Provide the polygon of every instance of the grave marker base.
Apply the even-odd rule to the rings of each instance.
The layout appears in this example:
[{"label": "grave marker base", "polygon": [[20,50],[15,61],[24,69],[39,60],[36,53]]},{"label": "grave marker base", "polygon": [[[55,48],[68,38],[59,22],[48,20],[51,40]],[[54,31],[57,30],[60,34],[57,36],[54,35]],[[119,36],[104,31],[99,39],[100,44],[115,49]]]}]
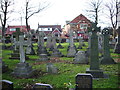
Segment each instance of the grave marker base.
[{"label": "grave marker base", "polygon": [[28,63],[18,63],[16,67],[12,73],[12,75],[16,76],[14,77],[23,78],[28,78],[34,75],[34,69],[33,71],[31,65],[30,67]]},{"label": "grave marker base", "polygon": [[107,58],[103,58],[105,57],[102,58],[100,63],[103,64],[116,64],[116,63],[111,57]]},{"label": "grave marker base", "polygon": [[86,73],[90,73],[93,77],[94,78],[104,78],[104,75],[103,70],[99,69],[100,70],[90,70],[89,67],[86,71]]}]

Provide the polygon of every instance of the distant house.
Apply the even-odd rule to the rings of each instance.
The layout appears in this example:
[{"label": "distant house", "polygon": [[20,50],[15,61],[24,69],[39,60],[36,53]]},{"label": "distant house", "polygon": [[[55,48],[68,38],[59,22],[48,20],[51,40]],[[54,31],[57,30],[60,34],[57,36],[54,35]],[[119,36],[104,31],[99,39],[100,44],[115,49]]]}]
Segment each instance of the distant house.
[{"label": "distant house", "polygon": [[88,37],[86,34],[87,30],[88,32],[88,27],[92,26],[91,25],[91,21],[87,19],[84,15],[81,14],[75,18],[71,21],[67,21],[65,26],[63,30],[62,29],[63,34],[68,34],[70,29],[71,29],[70,26],[70,24],[73,24],[74,26],[74,28],[71,28],[79,35],[77,36],[81,36],[85,39],[89,38]]},{"label": "distant house", "polygon": [[[10,35],[14,32],[16,32],[16,28],[20,28],[20,31],[25,33],[28,32],[26,26],[24,25],[20,26],[22,25],[17,25],[19,26],[8,26],[5,34],[8,35]],[[30,31],[30,27],[29,25],[29,29]]]},{"label": "distant house", "polygon": [[57,35],[55,36],[61,35],[61,30],[62,32],[61,27],[61,25],[38,25],[38,31],[44,31],[44,32],[46,35],[51,34]]}]

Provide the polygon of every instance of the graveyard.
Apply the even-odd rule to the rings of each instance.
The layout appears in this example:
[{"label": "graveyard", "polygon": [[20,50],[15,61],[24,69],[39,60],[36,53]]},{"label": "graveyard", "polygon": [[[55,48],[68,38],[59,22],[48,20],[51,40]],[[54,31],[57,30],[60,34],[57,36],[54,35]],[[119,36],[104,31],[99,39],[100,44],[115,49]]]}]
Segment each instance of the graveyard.
[{"label": "graveyard", "polygon": [[80,0],[58,0],[60,1],[52,0],[43,1],[37,0],[1,0],[0,11],[0,73],[0,90],[55,90],[65,90],[82,90],[86,89],[90,90],[99,89],[117,90],[120,89],[120,68],[119,70],[120,62],[120,0],[85,0],[81,2]]},{"label": "graveyard", "polygon": [[[50,84],[52,87],[57,89],[58,88],[75,88],[76,84],[75,78],[77,74],[86,74],[86,69],[89,68],[90,68],[90,61],[81,63],[80,62],[76,62],[74,61],[75,57],[71,57],[67,56],[69,51],[70,50],[67,50],[69,45],[70,45],[68,42],[61,43],[62,47],[65,47],[63,48],[58,48],[56,47],[60,44],[55,42],[54,40],[54,44],[56,44],[53,49],[57,49],[57,53],[59,49],[63,56],[56,56],[55,53],[53,55],[51,51],[47,48],[47,52],[51,55],[44,55],[39,53],[39,54],[35,54],[31,55],[28,54],[24,55],[23,52],[21,56],[20,54],[20,58],[22,55],[22,60],[16,58],[14,59],[10,59],[11,55],[12,52],[13,54],[13,50],[6,49],[2,49],[2,60],[7,67],[6,71],[3,73],[2,74],[2,80],[8,80],[12,82],[13,82],[13,87],[16,89],[20,88],[28,90],[32,88],[35,83]],[[119,71],[118,67],[120,63],[120,54],[113,53],[113,49],[114,51],[113,47],[110,51],[111,58],[113,58],[116,63],[112,64],[101,64],[100,63],[99,68],[103,70],[103,73],[107,75],[106,77],[102,78],[92,78],[93,80],[92,84],[92,88],[120,88],[119,83],[120,85],[119,78]],[[34,73],[33,75],[29,77],[19,76],[17,78],[17,74],[13,75],[12,72],[16,70],[15,69],[17,66],[19,62],[23,63],[28,63],[32,68]],[[84,42],[84,44],[82,47],[82,48],[76,50],[78,51],[86,51],[89,45],[88,46],[88,42]],[[38,52],[38,44],[41,44],[39,43],[33,43],[33,45],[32,46],[35,52],[36,53]],[[79,42],[78,41],[74,41],[74,45],[73,45],[73,41],[71,39],[71,45],[73,46],[77,47],[79,46]],[[46,47],[47,43],[47,42],[42,41],[43,39],[42,40],[41,38],[40,43],[41,41],[45,44],[39,46],[41,46],[40,50],[45,47]],[[49,64],[56,68],[52,71],[48,70]],[[23,47],[21,43],[20,45],[21,51],[22,53],[26,47],[22,48]],[[9,43],[4,45],[6,45],[6,47],[9,47],[13,44]],[[98,56],[102,56],[100,52]],[[94,65],[91,66],[95,67],[95,63],[93,63]],[[28,57],[28,59],[25,59],[25,57]],[[24,58],[25,60],[25,61],[23,60]],[[23,64],[22,67],[24,67]],[[83,57],[78,57],[81,58]],[[84,82],[86,81],[81,81]],[[42,38],[42,36],[40,37]],[[18,72],[20,72],[19,70]],[[49,58],[46,58],[47,57]],[[41,58],[43,59],[40,59]],[[86,82],[87,84],[87,81]]]}]

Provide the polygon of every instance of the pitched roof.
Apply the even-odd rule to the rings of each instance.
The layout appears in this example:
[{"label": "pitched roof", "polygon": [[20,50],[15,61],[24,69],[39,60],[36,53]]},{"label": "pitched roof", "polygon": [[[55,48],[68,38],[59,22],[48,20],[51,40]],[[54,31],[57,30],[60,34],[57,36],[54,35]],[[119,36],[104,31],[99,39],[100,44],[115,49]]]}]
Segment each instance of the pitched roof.
[{"label": "pitched roof", "polygon": [[61,25],[39,25],[38,28],[56,28],[61,29]]},{"label": "pitched roof", "polygon": [[[11,34],[16,31],[10,31],[10,29],[20,28],[21,32],[28,32],[26,26],[27,25],[21,25],[23,26],[20,25],[16,26],[8,26],[6,32],[6,34]],[[30,29],[30,26],[29,27]]]},{"label": "pitched roof", "polygon": [[87,19],[84,15],[80,14],[80,15],[73,19],[70,23],[79,23],[81,21],[85,21],[89,23],[91,22],[91,21]]}]

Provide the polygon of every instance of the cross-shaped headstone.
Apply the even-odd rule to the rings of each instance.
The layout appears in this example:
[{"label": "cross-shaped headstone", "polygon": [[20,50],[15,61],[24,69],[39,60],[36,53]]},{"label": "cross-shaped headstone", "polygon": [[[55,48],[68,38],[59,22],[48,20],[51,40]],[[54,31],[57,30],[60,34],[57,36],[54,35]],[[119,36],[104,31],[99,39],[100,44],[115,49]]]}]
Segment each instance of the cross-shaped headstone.
[{"label": "cross-shaped headstone", "polygon": [[15,43],[18,47],[19,45],[20,57],[20,62],[23,63],[25,62],[25,55],[23,45],[27,44],[26,43],[24,40],[24,35],[20,35],[19,37],[19,41],[18,41]]},{"label": "cross-shaped headstone", "polygon": [[14,37],[15,35],[17,42],[19,39],[19,35],[23,35],[24,33],[20,31],[20,28],[16,28],[16,32],[13,33]]}]

